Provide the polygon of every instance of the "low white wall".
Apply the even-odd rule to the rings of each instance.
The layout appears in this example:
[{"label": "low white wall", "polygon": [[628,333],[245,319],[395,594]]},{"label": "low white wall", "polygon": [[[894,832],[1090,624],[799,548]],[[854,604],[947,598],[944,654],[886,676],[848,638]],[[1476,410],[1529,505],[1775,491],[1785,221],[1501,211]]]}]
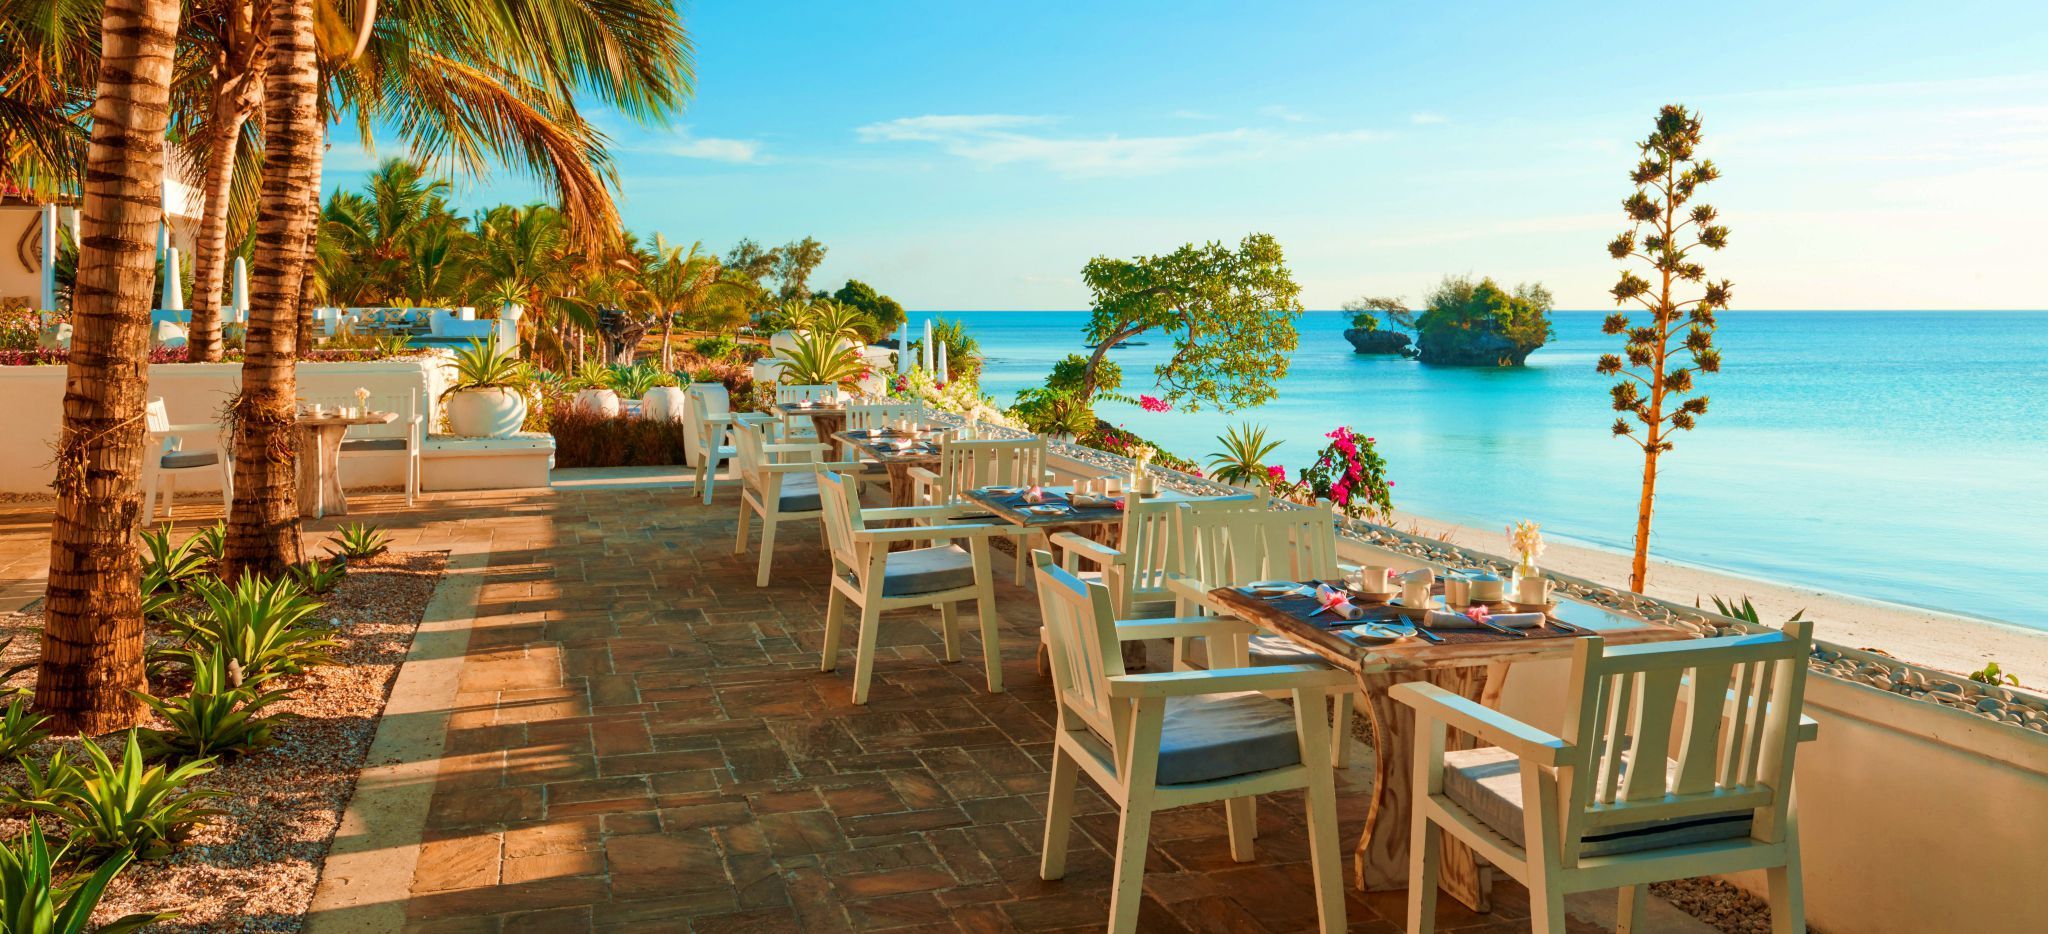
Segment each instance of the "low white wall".
[{"label": "low white wall", "polygon": [[[0,369],[0,446],[0,493],[49,493],[51,451],[61,426],[66,366],[7,366]],[[354,392],[359,387],[371,390],[371,407],[405,412],[415,392],[429,433],[438,425],[438,398],[448,379],[437,354],[418,358],[364,362],[301,362],[297,367],[299,398],[330,404],[354,404]],[[152,365],[149,369],[149,396],[164,398],[171,423],[216,423],[223,406],[239,385],[240,363]],[[345,458],[341,467],[344,486],[400,485],[403,481],[403,459],[394,457]],[[179,491],[218,490],[213,474],[202,471],[179,477]],[[351,437],[396,436],[403,429],[396,423],[391,425],[352,429]],[[202,449],[209,444],[206,438],[189,438],[187,448]]]}]

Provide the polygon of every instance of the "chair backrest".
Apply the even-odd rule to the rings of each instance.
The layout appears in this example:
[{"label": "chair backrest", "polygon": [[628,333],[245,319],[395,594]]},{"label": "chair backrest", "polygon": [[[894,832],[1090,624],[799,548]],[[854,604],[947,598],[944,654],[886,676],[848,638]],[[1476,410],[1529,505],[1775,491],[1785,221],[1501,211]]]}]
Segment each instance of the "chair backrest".
[{"label": "chair backrest", "polygon": [[167,408],[163,398],[159,397],[147,401],[145,413],[146,429],[153,432],[159,432],[168,430],[170,424],[167,413]]},{"label": "chair backrest", "polygon": [[1311,509],[1277,509],[1263,499],[1207,500],[1181,504],[1175,515],[1175,539],[1180,571],[1213,586],[1237,585],[1265,579],[1332,579],[1342,575],[1338,566],[1334,519],[1327,512]]},{"label": "chair backrest", "polygon": [[941,441],[940,460],[937,472],[941,482],[936,504],[942,505],[958,501],[961,492],[988,486],[1029,486],[1039,484],[1045,475],[1047,445],[1044,438],[987,440],[963,440],[948,436]]},{"label": "chair backrest", "polygon": [[734,462],[744,485],[764,495],[768,492],[767,473],[760,468],[773,463],[771,455],[764,448],[770,443],[765,426],[754,420],[740,420],[731,425],[731,433],[734,443]]},{"label": "chair backrest", "polygon": [[836,400],[838,395],[838,387],[834,385],[816,384],[780,384],[775,386],[775,402],[780,403],[807,401],[831,402]]},{"label": "chair backrest", "polygon": [[1177,553],[1175,523],[1179,505],[1155,499],[1149,500],[1134,496],[1126,498],[1125,515],[1120,530],[1118,549],[1123,556],[1119,577],[1122,593],[1117,595],[1127,610],[1132,592],[1162,591],[1165,586],[1165,574],[1181,570],[1182,561]]},{"label": "chair backrest", "polygon": [[1049,552],[1037,549],[1032,555],[1055,693],[1063,725],[1070,729],[1087,728],[1111,742],[1120,774],[1127,751],[1123,740],[1128,734],[1128,704],[1116,704],[1110,696],[1108,679],[1126,674],[1116,633],[1110,592],[1102,585],[1083,581],[1055,565]]},{"label": "chair backrest", "polygon": [[730,414],[729,392],[722,383],[691,383],[686,389],[684,418],[686,423],[685,441],[686,451],[694,465],[707,449],[715,449],[723,438],[725,426],[721,423],[706,423],[705,418]]},{"label": "chair backrest", "polygon": [[864,527],[858,495],[858,480],[832,471],[819,471],[819,487],[825,540],[835,575],[851,573],[859,583],[866,584],[871,545],[856,544],[853,532]]},{"label": "chair backrest", "polygon": [[915,419],[918,413],[919,405],[912,403],[867,403],[847,406],[847,427],[851,430],[872,430],[883,427],[898,419]]},{"label": "chair backrest", "polygon": [[[1812,622],[1795,621],[1776,632],[1609,648],[1597,637],[1576,640],[1571,682],[1578,687],[1567,706],[1563,738],[1569,745],[1558,779],[1564,857],[1575,863],[1583,836],[1619,825],[1755,809],[1751,837],[1776,843],[1784,832],[1812,635]],[[1681,699],[1687,709],[1674,737],[1674,722]],[[1673,768],[1664,768],[1674,738],[1678,746]]]}]

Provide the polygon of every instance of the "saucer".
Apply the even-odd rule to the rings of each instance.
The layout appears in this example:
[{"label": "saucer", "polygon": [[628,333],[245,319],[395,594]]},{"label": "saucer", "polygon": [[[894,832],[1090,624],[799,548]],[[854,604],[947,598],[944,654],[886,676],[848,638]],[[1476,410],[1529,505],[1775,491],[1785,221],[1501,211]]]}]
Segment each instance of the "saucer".
[{"label": "saucer", "polygon": [[1351,627],[1350,632],[1361,641],[1374,644],[1387,644],[1413,635],[1413,627],[1379,622],[1371,622]]}]

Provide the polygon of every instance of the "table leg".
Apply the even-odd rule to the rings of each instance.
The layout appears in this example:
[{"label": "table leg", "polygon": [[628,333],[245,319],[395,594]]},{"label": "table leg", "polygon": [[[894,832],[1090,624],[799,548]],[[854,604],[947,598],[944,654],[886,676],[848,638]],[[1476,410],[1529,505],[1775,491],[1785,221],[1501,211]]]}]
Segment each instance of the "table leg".
[{"label": "table leg", "polygon": [[298,504],[301,517],[320,518],[323,514],[322,491],[323,487],[320,474],[321,452],[321,441],[319,429],[311,426],[301,426],[298,430],[298,443],[295,461],[298,486]]},{"label": "table leg", "polygon": [[[1366,700],[1375,753],[1375,780],[1366,826],[1356,850],[1356,884],[1364,891],[1403,890],[1408,884],[1411,823],[1414,803],[1414,717],[1411,709],[1388,696],[1389,689],[1397,683],[1425,680],[1473,700],[1480,697],[1486,686],[1486,668],[1467,667],[1359,675]],[[1481,873],[1473,852],[1446,834],[1442,840],[1439,888],[1474,910],[1488,910],[1488,876]],[[1452,730],[1447,748],[1469,748],[1472,739]]]},{"label": "table leg", "polygon": [[843,449],[842,444],[835,437],[838,433],[844,430],[847,418],[844,413],[821,413],[810,416],[818,440],[829,447],[824,460],[831,461],[839,460]]},{"label": "table leg", "polygon": [[338,456],[341,441],[346,431],[347,425],[322,426],[320,444],[320,472],[324,479],[323,502],[327,513],[338,516],[348,515],[346,499],[338,467]]},{"label": "table leg", "polygon": [[[915,480],[910,474],[913,465],[902,463],[889,463],[885,465],[889,478],[890,506],[897,508],[917,506]],[[897,542],[889,546],[891,551],[908,550],[917,544],[912,542]],[[898,519],[888,521],[885,527],[904,527],[913,524],[910,520]]]}]

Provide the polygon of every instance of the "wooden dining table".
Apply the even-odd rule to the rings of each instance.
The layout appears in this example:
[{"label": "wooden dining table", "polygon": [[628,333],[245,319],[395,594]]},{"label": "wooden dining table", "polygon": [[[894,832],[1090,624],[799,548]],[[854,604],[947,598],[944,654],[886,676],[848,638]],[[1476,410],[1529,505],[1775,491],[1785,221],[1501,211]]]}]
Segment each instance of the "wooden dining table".
[{"label": "wooden dining table", "polygon": [[[1388,644],[1369,644],[1350,634],[1349,628],[1364,622],[1402,620],[1396,610],[1383,606],[1366,608],[1366,616],[1339,624],[1312,622],[1274,602],[1237,587],[1210,587],[1183,579],[1174,589],[1201,597],[1214,612],[1237,617],[1297,643],[1357,677],[1366,703],[1374,753],[1374,784],[1365,828],[1356,849],[1355,882],[1364,891],[1401,890],[1408,884],[1411,819],[1416,792],[1413,784],[1414,742],[1413,711],[1388,695],[1394,684],[1423,680],[1496,708],[1509,666],[1518,662],[1570,657],[1576,637],[1518,637],[1497,633],[1488,638],[1463,637],[1438,645],[1413,635]],[[1599,636],[1611,645],[1692,639],[1690,632],[1624,615],[1593,604],[1564,599],[1548,615],[1569,627]],[[1488,877],[1481,873],[1473,853],[1447,834],[1443,835],[1440,889],[1477,911],[1488,908]],[[1473,739],[1453,730],[1448,741],[1449,749],[1471,748]]]},{"label": "wooden dining table", "polygon": [[302,413],[297,416],[298,440],[297,457],[298,501],[300,516],[308,518],[319,518],[326,515],[347,515],[347,506],[338,465],[341,444],[348,428],[353,426],[389,424],[398,418],[398,413],[366,411],[351,416],[330,411],[317,415]]},{"label": "wooden dining table", "polygon": [[854,447],[880,465],[889,475],[890,507],[908,507],[917,505],[915,480],[910,472],[913,468],[937,466],[940,462],[940,433],[927,430],[912,434],[888,429],[838,431],[828,437],[842,444]]},{"label": "wooden dining table", "polygon": [[[816,438],[820,441],[831,444],[845,427],[848,416],[846,406],[841,403],[814,403],[785,402],[775,404],[774,408],[784,422],[786,436],[796,427],[798,419],[808,418],[813,426]],[[838,451],[828,452],[835,455]]]}]

